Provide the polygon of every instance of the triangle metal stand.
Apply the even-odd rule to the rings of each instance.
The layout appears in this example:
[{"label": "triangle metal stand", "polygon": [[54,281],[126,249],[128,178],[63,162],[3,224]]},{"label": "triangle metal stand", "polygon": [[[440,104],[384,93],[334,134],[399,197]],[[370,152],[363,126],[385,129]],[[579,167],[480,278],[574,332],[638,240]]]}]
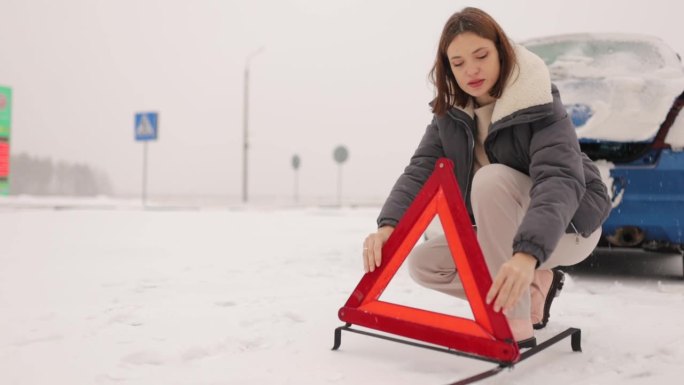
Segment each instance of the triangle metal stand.
[{"label": "triangle metal stand", "polygon": [[332,350],[338,350],[341,345],[341,336],[343,331],[369,336],[390,341],[450,354],[479,360],[497,364],[497,366],[493,368],[455,382],[450,383],[447,385],[462,385],[471,384],[484,379],[494,376],[507,368],[512,369],[514,365],[536,354],[568,337],[571,337],[571,349],[576,352],[581,352],[581,330],[577,328],[569,328],[562,332],[538,344],[534,347],[521,352],[519,359],[515,363],[508,361],[500,361],[492,358],[441,347],[389,336],[352,328],[353,324],[347,323],[343,326],[337,327],[334,332],[334,345]]}]

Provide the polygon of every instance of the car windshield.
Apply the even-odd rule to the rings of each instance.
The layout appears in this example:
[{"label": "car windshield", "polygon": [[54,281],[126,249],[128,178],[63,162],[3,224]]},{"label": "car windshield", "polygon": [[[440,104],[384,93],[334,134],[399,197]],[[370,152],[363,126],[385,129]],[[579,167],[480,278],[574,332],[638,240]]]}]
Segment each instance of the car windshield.
[{"label": "car windshield", "polygon": [[661,70],[669,65],[669,61],[658,46],[648,41],[626,41],[607,39],[569,39],[571,40],[543,41],[529,42],[526,46],[544,60],[550,70],[552,78],[559,80],[570,76],[574,78],[596,78],[637,75]]}]

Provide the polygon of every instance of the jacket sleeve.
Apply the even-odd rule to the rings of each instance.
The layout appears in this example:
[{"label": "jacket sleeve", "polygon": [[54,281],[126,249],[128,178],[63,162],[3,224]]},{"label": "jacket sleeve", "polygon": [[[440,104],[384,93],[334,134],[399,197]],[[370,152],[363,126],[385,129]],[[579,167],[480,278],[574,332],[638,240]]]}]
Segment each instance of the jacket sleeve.
[{"label": "jacket sleeve", "polygon": [[559,242],[577,209],[586,190],[581,152],[574,128],[565,113],[561,119],[548,124],[541,124],[533,128],[530,144],[530,163],[529,172],[532,182],[530,194],[530,204],[514,238],[513,245],[513,252],[524,252],[535,256],[540,264],[546,261]]},{"label": "jacket sleeve", "polygon": [[377,220],[378,228],[387,225],[396,226],[399,221],[431,174],[438,158],[443,157],[444,153],[438,130],[436,119],[433,119],[432,123],[428,125],[419,145],[402,175],[398,178],[382,208]]}]

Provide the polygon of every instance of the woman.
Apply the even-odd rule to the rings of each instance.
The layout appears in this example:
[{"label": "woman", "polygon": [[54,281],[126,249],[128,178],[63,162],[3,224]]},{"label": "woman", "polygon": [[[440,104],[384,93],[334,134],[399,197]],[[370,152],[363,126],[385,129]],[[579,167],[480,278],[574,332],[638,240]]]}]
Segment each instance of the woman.
[{"label": "woman", "polygon": [[[534,330],[546,326],[552,300],[562,287],[563,273],[551,268],[579,263],[589,255],[598,243],[601,233],[601,225],[610,212],[610,200],[597,168],[580,149],[574,129],[543,61],[525,48],[510,41],[495,20],[481,10],[469,7],[451,16],[443,29],[431,78],[436,87],[436,97],[431,104],[434,116],[409,164],[394,186],[379,215],[378,230],[365,238],[363,256],[365,271],[372,271],[382,263],[382,246],[431,173],[438,158],[447,156],[455,163],[454,171],[467,207],[476,226],[478,241],[494,280],[485,300],[497,311],[504,310],[519,347],[535,347]],[[413,279],[424,286],[456,296],[465,297],[444,235],[417,245],[409,256],[409,270]]]}]

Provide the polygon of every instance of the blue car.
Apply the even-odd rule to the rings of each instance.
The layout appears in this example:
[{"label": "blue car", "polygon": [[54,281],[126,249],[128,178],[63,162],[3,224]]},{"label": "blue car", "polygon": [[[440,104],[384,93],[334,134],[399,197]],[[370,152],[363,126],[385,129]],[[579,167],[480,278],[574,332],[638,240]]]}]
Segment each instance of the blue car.
[{"label": "blue car", "polygon": [[679,113],[684,105],[684,70],[680,56],[659,39],[650,36],[614,34],[575,34],[545,37],[521,43],[546,61],[553,81],[558,87],[567,110],[576,128],[582,150],[598,165],[611,194],[613,209],[603,228],[603,238],[599,247],[625,247],[684,254],[684,121],[684,114]]}]

